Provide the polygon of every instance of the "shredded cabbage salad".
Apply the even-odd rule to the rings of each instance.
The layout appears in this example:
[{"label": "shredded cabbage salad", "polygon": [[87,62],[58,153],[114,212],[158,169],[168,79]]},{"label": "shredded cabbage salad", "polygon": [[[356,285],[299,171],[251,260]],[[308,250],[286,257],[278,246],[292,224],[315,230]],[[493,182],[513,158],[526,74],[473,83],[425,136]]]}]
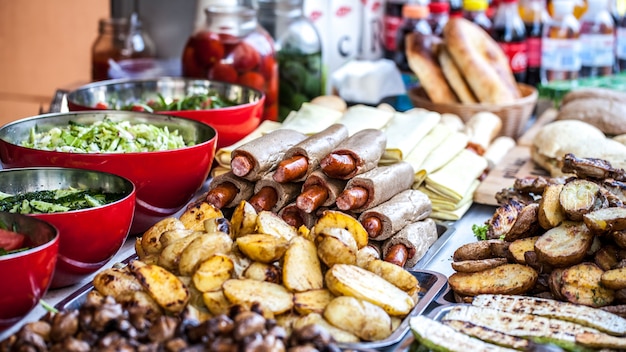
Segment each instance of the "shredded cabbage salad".
[{"label": "shredded cabbage salad", "polygon": [[76,153],[120,153],[160,151],[176,149],[192,145],[194,143],[186,143],[177,130],[171,131],[166,126],[162,127],[144,123],[132,123],[128,121],[114,121],[107,118],[88,125],[70,121],[67,127],[55,127],[47,131],[37,132],[36,128],[32,128],[28,139],[22,142],[20,146],[43,150]]}]

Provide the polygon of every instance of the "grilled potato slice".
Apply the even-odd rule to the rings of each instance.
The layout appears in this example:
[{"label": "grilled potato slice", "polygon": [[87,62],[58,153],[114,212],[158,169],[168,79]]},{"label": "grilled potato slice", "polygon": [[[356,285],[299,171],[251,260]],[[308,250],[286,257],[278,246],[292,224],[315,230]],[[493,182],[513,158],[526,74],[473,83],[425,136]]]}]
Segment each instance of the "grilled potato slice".
[{"label": "grilled potato slice", "polygon": [[568,302],[595,307],[601,307],[611,304],[614,299],[614,291],[606,288],[601,284],[603,271],[596,265],[592,263],[583,263],[566,268],[563,272],[562,277],[561,293]]},{"label": "grilled potato slice", "polygon": [[567,220],[565,212],[560,202],[560,194],[564,184],[552,184],[547,186],[542,193],[542,197],[539,203],[538,214],[538,218],[539,224],[543,229],[548,230],[561,224],[566,218]]},{"label": "grilled potato slice", "polygon": [[618,252],[616,247],[612,245],[603,245],[599,250],[595,252],[594,257],[594,261],[603,271],[607,271],[618,267],[619,261]]},{"label": "grilled potato slice", "polygon": [[316,289],[307,291],[294,293],[294,307],[297,312],[302,315],[306,315],[312,313],[316,313],[323,314],[324,310],[328,304],[335,296],[327,289]]},{"label": "grilled potato slice", "polygon": [[345,229],[351,233],[357,245],[358,249],[362,248],[368,244],[368,236],[367,232],[359,221],[355,218],[347,214],[340,211],[326,210],[320,218],[316,222],[312,230],[315,237],[326,229],[329,228],[341,228]]},{"label": "grilled potato slice", "polygon": [[235,238],[255,232],[256,228],[257,218],[257,213],[253,206],[249,203],[243,199],[239,204],[234,210],[231,219],[231,224],[233,235]]},{"label": "grilled potato slice", "polygon": [[373,341],[382,340],[386,338],[391,334],[392,330],[391,318],[382,308],[369,302],[348,296],[340,296],[333,299],[326,308],[323,315],[328,322],[336,327],[340,327],[366,341]]},{"label": "grilled potato slice", "polygon": [[317,254],[317,250],[314,243],[302,237],[295,237],[291,242],[283,258],[282,273],[282,281],[286,288],[293,292],[299,292],[323,288],[324,280],[319,259]]},{"label": "grilled potato slice", "polygon": [[213,233],[205,233],[197,237],[182,251],[178,265],[178,270],[181,275],[186,276],[191,276],[202,262],[216,254],[226,254],[230,253],[233,245],[233,242],[229,235],[221,232],[215,232]]},{"label": "grilled potato slice", "polygon": [[187,304],[190,298],[189,290],[178,277],[165,269],[157,265],[149,265],[137,260],[129,263],[128,267],[136,277],[143,287],[160,306],[167,311],[173,313],[180,313]]},{"label": "grilled potato slice", "polygon": [[465,273],[477,272],[493,268],[502,265],[507,264],[508,260],[505,258],[488,258],[490,259],[458,261],[451,263],[453,269],[459,272],[467,272]]},{"label": "grilled potato slice", "polygon": [[548,284],[550,291],[554,298],[563,301],[567,301],[561,292],[561,288],[563,284],[562,279],[562,275],[565,269],[561,268],[555,268],[550,274],[548,281]]},{"label": "grilled potato slice", "polygon": [[358,252],[356,241],[350,232],[342,228],[327,228],[319,232],[315,238],[315,242],[317,245],[317,252],[320,259],[329,267],[335,264],[341,263],[344,264],[356,264],[357,250]]},{"label": "grilled potato slice", "polygon": [[366,246],[358,250],[356,260],[356,265],[363,268],[366,268],[368,263],[373,260],[381,259],[380,251],[381,250],[373,246],[371,243]]},{"label": "grilled potato slice", "polygon": [[448,280],[449,285],[456,293],[466,296],[474,296],[485,293],[500,294],[522,294],[530,290],[536,283],[538,276],[537,272],[531,268],[527,266],[519,264],[505,264],[497,267],[474,273],[464,273],[458,272],[451,275]]},{"label": "grilled potato slice", "polygon": [[621,267],[623,268],[614,269],[606,271],[601,275],[601,282],[604,287],[615,290],[626,289],[626,267]]},{"label": "grilled potato slice", "polygon": [[172,217],[168,217],[159,221],[151,227],[146,231],[144,233],[141,238],[141,246],[146,254],[156,254],[160,253],[163,247],[160,241],[160,238],[163,232],[174,229],[184,229],[185,225],[178,218]]},{"label": "grilled potato slice", "polygon": [[289,242],[292,238],[299,236],[298,235],[297,229],[286,223],[281,217],[274,213],[270,211],[261,211],[257,217],[257,229],[258,233],[266,234],[275,236],[275,237],[284,239]]},{"label": "grilled potato slice", "polygon": [[525,261],[524,253],[529,252],[534,250],[535,243],[540,236],[534,236],[532,237],[528,237],[521,239],[516,240],[511,243],[508,248],[511,254],[517,263],[522,264],[526,264],[526,259]]},{"label": "grilled potato slice", "polygon": [[453,260],[455,261],[478,260],[503,257],[508,257],[509,255],[508,250],[509,242],[497,239],[493,239],[489,240],[486,240],[466,243],[458,247],[453,254]]},{"label": "grilled potato slice", "polygon": [[305,316],[301,317],[297,319],[293,322],[293,329],[299,329],[305,326],[313,324],[320,326],[327,330],[330,334],[337,342],[344,343],[355,343],[360,341],[359,337],[343,329],[338,328],[331,324],[321,315],[317,313],[312,313]]},{"label": "grilled potato slice", "polygon": [[139,308],[142,313],[146,318],[150,319],[155,318],[163,314],[163,309],[149,293],[141,289],[141,290],[125,292],[114,299],[128,309],[129,308]]},{"label": "grilled potato slice", "polygon": [[184,211],[178,219],[183,223],[185,228],[193,230],[201,231],[205,231],[204,221],[208,219],[217,218],[223,218],[223,214],[221,210],[210,204],[206,202],[201,202],[194,205]]},{"label": "grilled potato slice", "polygon": [[193,234],[196,233],[202,233],[201,231],[197,231],[188,229],[170,229],[163,232],[159,238],[160,243],[164,248],[168,246],[172,243],[178,240]]},{"label": "grilled potato slice", "polygon": [[325,281],[326,285],[331,292],[338,296],[344,295],[353,297],[364,300],[381,307],[391,316],[404,316],[410,312],[414,305],[414,302],[411,296],[383,278],[371,272],[354,265],[342,264],[336,264],[327,271],[325,277]]},{"label": "grilled potato slice", "polygon": [[136,237],[135,239],[134,248],[136,253],[139,258],[140,259],[144,258],[148,255],[147,254],[144,250],[141,243],[142,239],[141,237]]},{"label": "grilled potato slice", "polygon": [[611,233],[611,236],[617,246],[623,249],[626,249],[626,231],[622,230],[623,231],[615,231]]},{"label": "grilled potato slice", "polygon": [[216,254],[201,263],[193,274],[192,279],[195,288],[202,292],[219,290],[224,282],[232,277],[234,270],[234,263],[229,257],[221,254]]},{"label": "grilled potato slice", "polygon": [[203,223],[204,227],[204,231],[209,233],[216,232],[222,232],[228,234],[231,238],[235,238],[233,233],[231,224],[229,220],[223,217],[216,217],[214,218],[206,219]]},{"label": "grilled potato slice", "polygon": [[602,208],[583,215],[583,221],[594,234],[602,235],[612,231],[620,231],[626,229],[626,208],[618,207],[611,207],[609,208]]},{"label": "grilled potato slice", "polygon": [[419,283],[416,277],[402,267],[379,259],[376,259],[369,262],[365,268],[367,270],[374,273],[404,291],[408,292],[419,288]]},{"label": "grilled potato slice", "polygon": [[258,262],[252,262],[243,272],[243,277],[249,279],[264,281],[280,284],[282,279],[282,275],[280,267],[276,265]]},{"label": "grilled potato slice", "polygon": [[97,273],[92,281],[95,290],[104,296],[111,296],[117,299],[121,295],[128,292],[139,291],[143,290],[142,285],[128,268],[127,266],[123,268],[111,268],[105,269]]},{"label": "grilled potato slice", "polygon": [[514,223],[513,224],[510,229],[505,235],[503,239],[510,242],[524,237],[528,237],[529,235],[534,233],[538,227],[538,213],[539,205],[536,203],[532,203],[526,205],[521,208]]},{"label": "grilled potato slice", "polygon": [[170,271],[174,272],[178,272],[178,266],[180,259],[180,257],[185,248],[195,239],[205,233],[199,232],[194,231],[191,235],[176,240],[164,247],[160,254],[158,259],[157,264]]},{"label": "grilled potato slice", "polygon": [[600,186],[593,182],[582,179],[574,179],[565,184],[559,195],[559,200],[562,207],[568,218],[575,221],[583,221],[583,215],[596,209],[599,193],[600,195]]},{"label": "grilled potato slice", "polygon": [[289,292],[286,288],[281,285],[268,282],[246,279],[229,279],[223,285],[223,291],[225,296],[231,303],[240,305],[249,308],[254,304],[259,304],[264,311],[266,310],[276,315],[289,311],[293,308],[293,294]]},{"label": "grilled potato slice", "polygon": [[282,258],[289,245],[289,241],[285,238],[267,234],[250,234],[236,238],[236,243],[240,251],[249,258],[254,261],[266,263],[272,263]]},{"label": "grilled potato slice", "polygon": [[565,221],[560,225],[549,230],[539,237],[535,243],[535,251],[540,261],[558,267],[564,267],[580,263],[586,255],[593,242],[594,236],[582,222]]},{"label": "grilled potato slice", "polygon": [[228,314],[229,310],[232,305],[230,301],[225,296],[222,289],[218,290],[205,292],[202,295],[203,301],[206,307],[212,315]]}]

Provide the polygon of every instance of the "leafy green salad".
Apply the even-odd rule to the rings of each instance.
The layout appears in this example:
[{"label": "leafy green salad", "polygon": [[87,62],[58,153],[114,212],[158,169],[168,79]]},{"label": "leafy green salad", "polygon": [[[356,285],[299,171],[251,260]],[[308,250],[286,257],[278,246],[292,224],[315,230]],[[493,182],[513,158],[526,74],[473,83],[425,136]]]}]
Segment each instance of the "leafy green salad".
[{"label": "leafy green salad", "polygon": [[118,200],[123,198],[124,194],[118,193],[109,193],[96,190],[71,188],[37,191],[21,193],[14,195],[0,192],[0,211],[24,214],[34,214],[64,212],[68,211],[85,209],[104,205]]},{"label": "leafy green salad", "polygon": [[28,139],[22,142],[20,146],[43,150],[77,153],[123,153],[160,151],[176,149],[192,145],[194,143],[187,143],[177,130],[171,131],[166,126],[162,127],[144,123],[132,123],[128,121],[116,121],[106,118],[88,125],[70,121],[68,125],[63,127],[55,127],[39,133],[35,127],[31,129]]}]

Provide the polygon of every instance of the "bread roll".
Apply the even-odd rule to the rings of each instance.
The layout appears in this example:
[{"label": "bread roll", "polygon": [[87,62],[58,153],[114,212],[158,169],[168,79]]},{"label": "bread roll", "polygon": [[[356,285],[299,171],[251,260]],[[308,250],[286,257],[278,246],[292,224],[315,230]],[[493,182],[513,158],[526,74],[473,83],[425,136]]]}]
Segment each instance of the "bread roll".
[{"label": "bread roll", "polygon": [[446,48],[442,44],[438,51],[438,59],[442,69],[442,71],[449,85],[456,94],[461,102],[467,104],[474,104],[479,102],[465,80],[462,73],[459,69]]},{"label": "bread roll", "polygon": [[617,135],[626,133],[626,102],[624,102],[608,98],[598,97],[588,98],[572,100],[566,104],[562,105],[556,118],[558,120],[579,120],[590,124],[596,127],[606,134],[611,135]]}]

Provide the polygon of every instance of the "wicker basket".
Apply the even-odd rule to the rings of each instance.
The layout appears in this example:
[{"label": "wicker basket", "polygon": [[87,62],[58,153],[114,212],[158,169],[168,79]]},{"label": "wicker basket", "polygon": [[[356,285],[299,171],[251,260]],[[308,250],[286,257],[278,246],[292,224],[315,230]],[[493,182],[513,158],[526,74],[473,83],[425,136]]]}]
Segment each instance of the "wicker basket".
[{"label": "wicker basket", "polygon": [[408,95],[414,106],[441,113],[450,113],[458,115],[464,122],[476,113],[484,111],[488,111],[494,113],[502,119],[502,129],[499,135],[509,136],[515,139],[522,134],[528,121],[532,114],[537,101],[538,95],[537,91],[534,87],[524,84],[518,84],[522,97],[513,103],[500,105],[488,104],[438,104],[431,102],[421,86],[418,86],[409,90]]}]

